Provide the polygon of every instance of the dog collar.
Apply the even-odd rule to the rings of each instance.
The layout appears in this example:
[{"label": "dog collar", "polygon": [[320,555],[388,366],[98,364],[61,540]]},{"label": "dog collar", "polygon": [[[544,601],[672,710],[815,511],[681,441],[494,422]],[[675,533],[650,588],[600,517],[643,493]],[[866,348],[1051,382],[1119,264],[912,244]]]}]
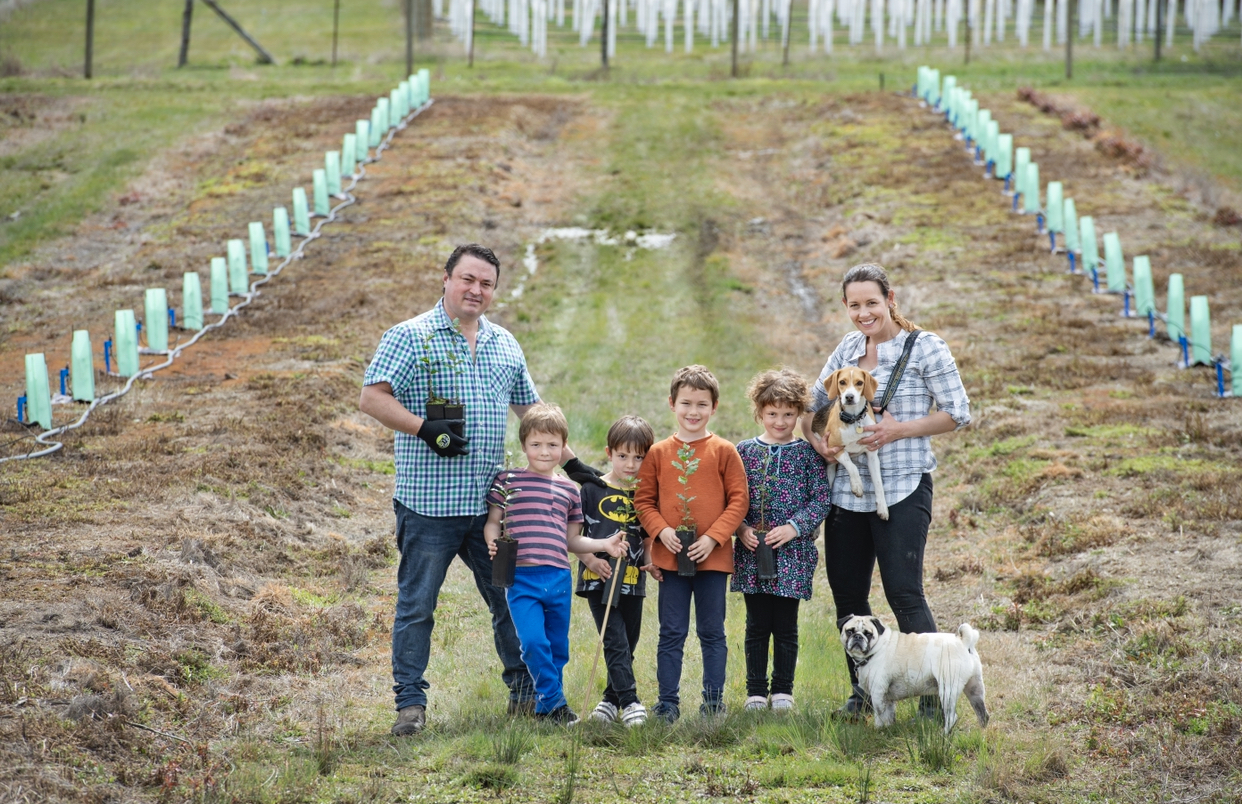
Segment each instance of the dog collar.
[{"label": "dog collar", "polygon": [[873,656],[869,656],[865,659],[860,661],[854,658],[854,664],[856,669],[860,669],[868,664],[872,657]]},{"label": "dog collar", "polygon": [[864,418],[867,414],[868,406],[865,405],[860,412],[856,414],[851,414],[847,413],[843,406],[839,408],[839,419],[845,424],[855,424]]}]

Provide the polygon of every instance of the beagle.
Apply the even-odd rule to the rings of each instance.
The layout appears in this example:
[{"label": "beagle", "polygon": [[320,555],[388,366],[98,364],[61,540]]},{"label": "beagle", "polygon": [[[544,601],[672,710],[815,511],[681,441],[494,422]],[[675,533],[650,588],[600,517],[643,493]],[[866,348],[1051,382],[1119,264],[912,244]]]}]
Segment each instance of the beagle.
[{"label": "beagle", "polygon": [[[860,473],[849,456],[866,453],[870,477],[874,488],[878,514],[881,519],[888,520],[889,514],[883,487],[878,451],[869,450],[859,441],[865,434],[864,427],[876,423],[871,404],[877,394],[877,382],[867,370],[855,367],[845,367],[834,372],[822,383],[833,404],[817,412],[812,422],[812,432],[825,437],[829,446],[844,448],[837,455],[837,463],[844,466],[850,477],[851,492],[859,498],[864,494]],[[836,466],[830,463],[828,468],[830,485],[835,480]]]}]

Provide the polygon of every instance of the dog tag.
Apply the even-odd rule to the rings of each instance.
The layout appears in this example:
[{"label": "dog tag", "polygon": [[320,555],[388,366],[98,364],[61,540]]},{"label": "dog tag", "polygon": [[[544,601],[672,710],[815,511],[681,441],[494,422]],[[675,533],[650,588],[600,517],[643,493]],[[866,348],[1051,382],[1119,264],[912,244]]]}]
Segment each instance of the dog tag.
[{"label": "dog tag", "polygon": [[864,426],[861,424],[856,424],[855,429],[856,433],[861,434],[864,432]]}]

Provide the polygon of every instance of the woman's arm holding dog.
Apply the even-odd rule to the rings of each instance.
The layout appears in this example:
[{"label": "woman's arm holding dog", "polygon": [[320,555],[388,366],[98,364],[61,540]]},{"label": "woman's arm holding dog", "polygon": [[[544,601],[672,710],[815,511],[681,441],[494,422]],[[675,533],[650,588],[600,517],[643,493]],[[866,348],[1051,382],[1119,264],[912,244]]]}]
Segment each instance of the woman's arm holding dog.
[{"label": "woman's arm holding dog", "polygon": [[891,414],[886,415],[875,424],[864,426],[864,432],[869,433],[858,440],[871,451],[901,439],[937,435],[953,431],[959,426],[949,413],[939,410],[925,416],[905,422],[899,421]]},{"label": "woman's arm holding dog", "polygon": [[812,431],[811,426],[816,411],[810,411],[801,418],[800,425],[803,436],[811,445],[821,457],[830,462],[836,462],[836,457],[843,447],[830,447],[826,440]]}]

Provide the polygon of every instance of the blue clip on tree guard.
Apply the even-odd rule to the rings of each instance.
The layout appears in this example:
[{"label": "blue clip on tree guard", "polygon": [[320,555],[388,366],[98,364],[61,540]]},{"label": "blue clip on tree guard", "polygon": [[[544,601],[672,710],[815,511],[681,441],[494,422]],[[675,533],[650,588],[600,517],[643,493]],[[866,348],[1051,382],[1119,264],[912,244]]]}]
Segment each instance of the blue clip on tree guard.
[{"label": "blue clip on tree guard", "polygon": [[1110,232],[1103,235],[1105,254],[1105,264],[1108,293],[1120,293],[1126,290],[1127,285],[1124,259],[1118,233]]},{"label": "blue clip on tree guard", "polygon": [[88,402],[93,401],[95,397],[93,353],[89,332],[85,330],[77,330],[73,332],[71,347],[71,384],[72,396],[74,400]]},{"label": "blue clip on tree guard", "polygon": [[25,354],[26,386],[26,420],[37,423],[45,429],[51,429],[51,391],[44,353]]},{"label": "blue clip on tree guard", "polygon": [[116,363],[116,370],[119,375],[127,378],[136,375],[139,370],[139,359],[137,329],[133,309],[115,311],[113,347]]},{"label": "blue clip on tree guard", "polygon": [[183,273],[182,306],[182,325],[185,330],[194,331],[200,330],[204,327],[201,281],[198,273],[192,271]]}]

